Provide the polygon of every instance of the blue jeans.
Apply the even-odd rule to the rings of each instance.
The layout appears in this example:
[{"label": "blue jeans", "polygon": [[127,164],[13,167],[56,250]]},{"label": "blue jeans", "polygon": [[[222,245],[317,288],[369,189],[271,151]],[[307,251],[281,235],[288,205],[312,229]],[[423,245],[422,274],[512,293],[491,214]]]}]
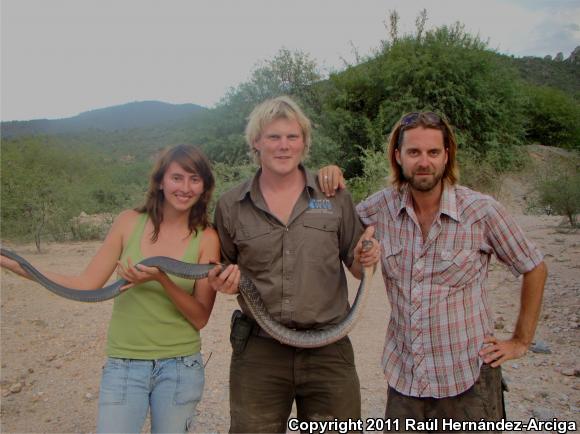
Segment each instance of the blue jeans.
[{"label": "blue jeans", "polygon": [[201,354],[197,353],[191,356],[154,360],[144,360],[108,358],[102,374],[99,397],[99,412],[97,426],[97,433],[121,432],[126,433],[140,433],[149,408],[151,415],[151,433],[185,433],[192,427],[195,416],[195,410],[202,395],[204,384],[204,371]]}]

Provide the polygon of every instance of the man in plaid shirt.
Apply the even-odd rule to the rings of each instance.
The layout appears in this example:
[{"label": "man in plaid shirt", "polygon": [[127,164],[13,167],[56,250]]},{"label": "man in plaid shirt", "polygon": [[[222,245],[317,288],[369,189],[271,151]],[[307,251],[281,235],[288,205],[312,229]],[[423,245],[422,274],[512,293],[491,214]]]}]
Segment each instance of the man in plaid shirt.
[{"label": "man in plaid shirt", "polygon": [[[512,217],[492,198],[456,184],[458,177],[456,162],[457,146],[453,131],[443,118],[432,112],[414,112],[403,116],[393,129],[388,146],[392,186],[376,193],[358,205],[357,210],[364,224],[376,226],[375,236],[382,244],[382,272],[392,311],[387,333],[382,363],[389,386],[385,418],[398,422],[384,427],[404,431],[406,420],[423,421],[446,418],[456,421],[496,421],[505,418],[500,365],[508,360],[522,357],[533,339],[539,315],[547,270],[541,253],[525,236]],[[493,335],[494,325],[486,284],[490,258],[492,253],[516,275],[523,274],[520,309],[513,337],[501,341]],[[341,175],[334,166],[321,170],[319,179],[326,179],[325,191],[332,192]]]}]

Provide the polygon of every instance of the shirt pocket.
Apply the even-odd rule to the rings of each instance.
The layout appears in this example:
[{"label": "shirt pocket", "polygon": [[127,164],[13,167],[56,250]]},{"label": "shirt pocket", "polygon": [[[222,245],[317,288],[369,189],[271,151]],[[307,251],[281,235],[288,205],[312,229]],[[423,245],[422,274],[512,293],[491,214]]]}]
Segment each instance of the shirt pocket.
[{"label": "shirt pocket", "polygon": [[304,243],[306,255],[306,260],[309,262],[318,261],[320,258],[329,259],[339,258],[339,247],[338,238],[339,222],[337,218],[327,217],[310,217],[306,216],[303,221],[304,233]]},{"label": "shirt pocket", "polygon": [[257,268],[262,268],[266,265],[271,264],[274,259],[276,243],[272,239],[273,228],[269,225],[241,225],[235,235],[235,243],[239,252],[238,259],[247,269],[251,271]]},{"label": "shirt pocket", "polygon": [[382,261],[384,270],[386,274],[386,277],[392,280],[397,280],[401,277],[402,257],[402,249],[401,244],[381,242],[382,256]]},{"label": "shirt pocket", "polygon": [[442,250],[438,259],[435,265],[433,280],[435,284],[452,287],[456,287],[463,286],[471,282],[476,276],[480,268],[478,259],[480,254],[478,250],[462,249],[455,250]]}]

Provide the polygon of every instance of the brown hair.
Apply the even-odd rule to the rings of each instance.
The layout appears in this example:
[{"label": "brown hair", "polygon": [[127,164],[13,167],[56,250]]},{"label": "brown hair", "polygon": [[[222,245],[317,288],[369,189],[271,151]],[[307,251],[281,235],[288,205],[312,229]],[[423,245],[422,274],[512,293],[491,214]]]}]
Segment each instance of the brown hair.
[{"label": "brown hair", "polygon": [[404,131],[420,127],[435,129],[442,131],[444,140],[444,147],[449,155],[442,179],[453,185],[459,180],[459,172],[456,159],[457,147],[457,142],[453,131],[447,120],[443,117],[433,112],[428,111],[426,112],[413,112],[403,115],[395,125],[389,137],[387,148],[387,153],[391,168],[390,181],[396,188],[400,188],[407,183],[403,175],[402,169],[396,159],[396,155],[395,151],[400,148],[403,141]]},{"label": "brown hair", "polygon": [[171,162],[177,162],[182,168],[188,172],[197,174],[203,181],[204,191],[199,199],[190,210],[188,224],[190,233],[197,232],[198,225],[205,229],[209,226],[208,205],[215,186],[215,182],[209,161],[198,147],[190,145],[179,145],[165,150],[158,157],[151,174],[145,204],[135,210],[141,213],[147,213],[154,226],[154,231],[151,240],[155,242],[159,234],[160,226],[163,220],[163,211],[164,193],[160,188],[161,182]]}]

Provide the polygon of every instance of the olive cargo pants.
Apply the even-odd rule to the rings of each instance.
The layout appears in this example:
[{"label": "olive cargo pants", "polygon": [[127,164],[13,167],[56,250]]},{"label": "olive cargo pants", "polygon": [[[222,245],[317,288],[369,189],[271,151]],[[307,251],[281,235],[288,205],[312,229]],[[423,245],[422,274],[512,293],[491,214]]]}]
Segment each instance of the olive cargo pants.
[{"label": "olive cargo pants", "polygon": [[233,352],[230,368],[230,405],[231,421],[230,432],[286,432],[288,419],[295,399],[298,419],[302,421],[360,419],[361,413],[360,384],[354,363],[354,355],[350,340],[346,337],[333,344],[320,348],[304,349],[287,346],[269,337],[263,337],[252,331],[243,350],[237,354]]}]

